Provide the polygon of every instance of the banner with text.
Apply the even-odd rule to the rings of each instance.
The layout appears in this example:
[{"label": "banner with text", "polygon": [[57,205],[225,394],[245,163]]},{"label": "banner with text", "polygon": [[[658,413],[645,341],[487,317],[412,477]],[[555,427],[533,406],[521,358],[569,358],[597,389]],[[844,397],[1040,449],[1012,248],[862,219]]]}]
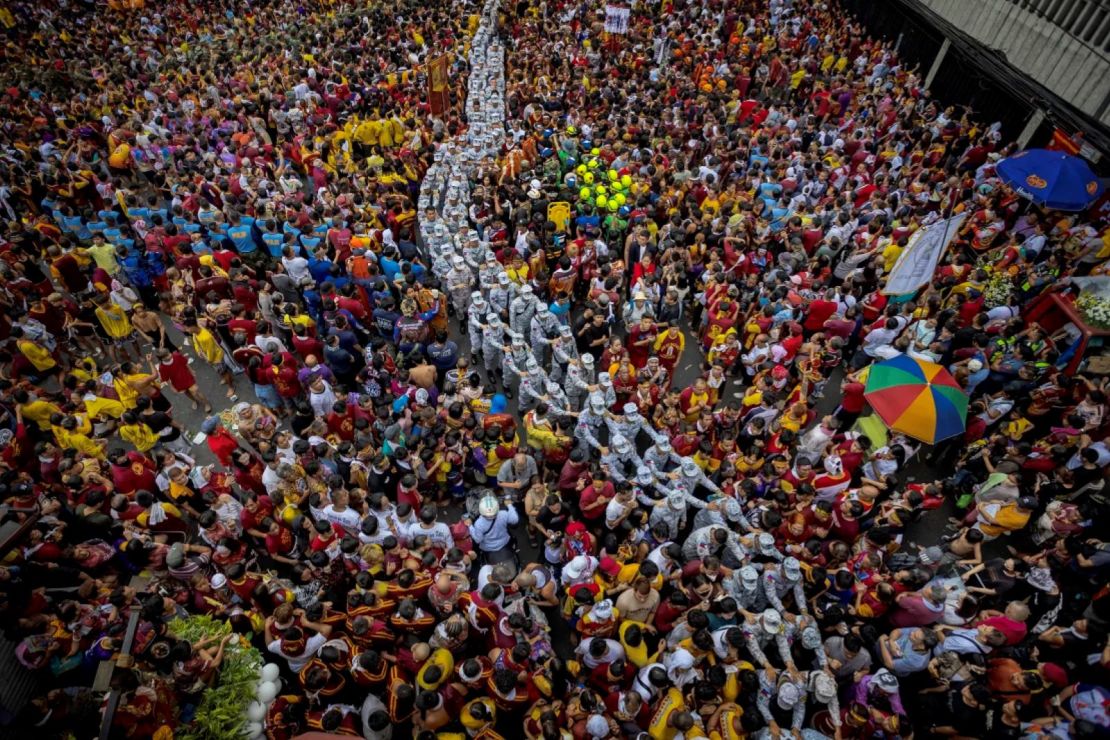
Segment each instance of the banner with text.
[{"label": "banner with text", "polygon": [[630,9],[617,5],[607,5],[606,10],[604,30],[608,33],[619,34],[627,34],[630,15]]},{"label": "banner with text", "polygon": [[961,213],[951,218],[942,220],[920,230],[913,236],[893,267],[886,285],[881,292],[888,295],[904,295],[915,291],[923,285],[931,281],[933,274],[940,259],[950,242],[956,235],[967,214]]}]

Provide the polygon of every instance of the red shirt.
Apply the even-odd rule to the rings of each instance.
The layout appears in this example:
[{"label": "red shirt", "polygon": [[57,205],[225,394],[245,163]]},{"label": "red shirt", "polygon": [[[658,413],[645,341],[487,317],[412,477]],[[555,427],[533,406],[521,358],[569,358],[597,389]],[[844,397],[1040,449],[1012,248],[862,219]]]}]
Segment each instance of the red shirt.
[{"label": "red shirt", "polygon": [[111,475],[116,491],[129,495],[139,490],[155,491],[156,468],[153,461],[140,453],[133,451],[127,453],[128,462],[125,466],[111,465]]},{"label": "red shirt", "polygon": [[811,332],[820,330],[828,319],[830,319],[837,309],[838,304],[833,301],[819,300],[814,301],[810,304],[806,318],[803,325],[806,330]]},{"label": "red shirt", "polygon": [[422,503],[422,497],[417,489],[407,489],[402,487],[398,483],[397,500],[397,504],[406,503],[410,505],[414,513],[419,516]]},{"label": "red shirt", "polygon": [[226,429],[221,427],[207,437],[207,443],[209,448],[223,466],[227,467],[231,466],[232,455],[239,449],[238,443],[230,434]]},{"label": "red shirt", "polygon": [[604,497],[612,498],[615,494],[615,488],[611,482],[605,481],[600,490],[594,485],[587,485],[583,490],[579,502],[579,507],[583,518],[592,521],[598,520],[604,515],[607,503],[597,506],[599,498]]},{"label": "red shirt", "polygon": [[188,364],[188,359],[179,352],[172,352],[170,363],[160,362],[158,366],[159,377],[164,382],[169,383],[176,392],[183,392],[196,385],[196,380]]},{"label": "red shirt", "polygon": [[228,323],[228,328],[230,332],[235,333],[237,332],[245,335],[247,339],[247,344],[253,344],[256,334],[257,322],[244,318],[233,318]]},{"label": "red shirt", "polygon": [[823,327],[828,335],[844,339],[848,339],[854,332],[856,327],[856,322],[842,319],[838,320],[829,319],[825,322]]},{"label": "red shirt", "polygon": [[367,312],[366,308],[362,302],[356,299],[343,296],[336,297],[337,308],[348,311],[361,322],[367,318]]},{"label": "red shirt", "polygon": [[852,413],[858,413],[862,412],[865,402],[864,396],[865,388],[864,384],[856,382],[843,384],[842,389],[841,405],[845,412]]},{"label": "red shirt", "polygon": [[323,355],[323,350],[324,346],[322,342],[315,338],[307,336],[302,337],[294,334],[291,339],[292,344],[295,351],[302,359],[306,359],[310,354],[320,359]]},{"label": "red shirt", "polygon": [[267,534],[265,538],[265,542],[267,550],[271,555],[277,555],[286,556],[293,548],[295,544],[295,539],[291,531],[284,527],[280,527],[277,534]]},{"label": "red shirt", "polygon": [[272,515],[274,508],[272,501],[268,496],[264,495],[258,497],[258,503],[257,510],[253,513],[245,508],[241,510],[239,518],[243,530],[253,529],[257,529],[259,523],[268,516]]},{"label": "red shirt", "polygon": [[1026,636],[1028,632],[1028,628],[1024,623],[1014,620],[1003,614],[984,619],[979,621],[976,626],[987,624],[1005,635],[1007,644],[1012,646],[1020,643]]}]

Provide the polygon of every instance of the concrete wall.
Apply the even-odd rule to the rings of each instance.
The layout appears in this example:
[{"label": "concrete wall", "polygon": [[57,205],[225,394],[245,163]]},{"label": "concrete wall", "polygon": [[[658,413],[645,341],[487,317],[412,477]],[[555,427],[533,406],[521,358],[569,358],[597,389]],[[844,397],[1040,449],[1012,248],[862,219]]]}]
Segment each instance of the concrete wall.
[{"label": "concrete wall", "polygon": [[1110,0],[916,0],[989,48],[1003,51],[1009,62],[1081,110],[1110,126]]}]

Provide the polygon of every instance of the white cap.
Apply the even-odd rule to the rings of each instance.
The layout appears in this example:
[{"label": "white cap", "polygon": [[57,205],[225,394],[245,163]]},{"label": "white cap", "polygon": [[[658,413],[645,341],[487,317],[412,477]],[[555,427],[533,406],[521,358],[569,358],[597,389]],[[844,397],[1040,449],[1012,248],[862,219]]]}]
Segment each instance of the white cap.
[{"label": "white cap", "polygon": [[613,436],[611,443],[614,450],[621,454],[626,454],[631,448],[629,441],[623,436],[618,434]]},{"label": "white cap", "polygon": [[563,569],[563,574],[571,580],[576,580],[590,573],[595,564],[594,559],[586,555],[578,555],[570,560]]},{"label": "white cap", "polygon": [[758,585],[759,579],[759,573],[757,569],[749,564],[740,569],[739,574],[741,582],[749,588],[754,588]]},{"label": "white cap", "polygon": [[760,620],[763,627],[767,632],[777,633],[781,628],[783,623],[781,614],[775,608],[768,608],[761,613]]},{"label": "white cap", "polygon": [[727,519],[734,521],[738,520],[741,515],[741,508],[739,503],[737,500],[730,498],[726,498],[724,505],[724,513]]},{"label": "white cap", "polygon": [[593,738],[606,738],[609,734],[609,723],[603,715],[599,714],[592,714],[587,721],[586,727],[586,731],[589,736]]},{"label": "white cap", "polygon": [[822,672],[814,674],[813,685],[813,692],[817,700],[821,703],[827,703],[837,696],[837,689],[836,682],[829,674]]},{"label": "white cap", "polygon": [[489,518],[495,518],[500,508],[499,502],[493,494],[488,494],[483,496],[478,505],[480,515]]},{"label": "white cap", "polygon": [[591,610],[594,617],[600,621],[607,621],[613,617],[613,603],[610,599],[605,599],[593,606]]},{"label": "white cap", "polygon": [[801,576],[801,569],[799,560],[794,557],[786,557],[782,564],[783,574],[790,580],[798,580]]},{"label": "white cap", "polygon": [[799,702],[801,694],[796,685],[792,683],[783,683],[778,688],[777,703],[781,709],[788,710],[793,709]]},{"label": "white cap", "polygon": [[639,411],[638,406],[634,403],[630,402],[623,405],[622,409],[625,415],[636,415]]}]

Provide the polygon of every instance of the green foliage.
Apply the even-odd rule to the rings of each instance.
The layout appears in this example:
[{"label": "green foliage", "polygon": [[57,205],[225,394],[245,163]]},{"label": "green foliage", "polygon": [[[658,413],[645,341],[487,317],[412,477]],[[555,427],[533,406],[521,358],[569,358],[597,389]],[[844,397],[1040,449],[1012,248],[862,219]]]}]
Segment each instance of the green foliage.
[{"label": "green foliage", "polygon": [[[213,686],[204,691],[193,720],[189,725],[180,728],[174,736],[180,740],[229,740],[242,737],[248,722],[245,710],[255,697],[263,660],[261,654],[241,636],[230,641],[225,648],[223,660]],[[196,615],[183,619],[174,619],[169,626],[170,633],[179,639],[195,644],[202,639],[227,635],[232,630],[227,622],[204,615]]]}]

